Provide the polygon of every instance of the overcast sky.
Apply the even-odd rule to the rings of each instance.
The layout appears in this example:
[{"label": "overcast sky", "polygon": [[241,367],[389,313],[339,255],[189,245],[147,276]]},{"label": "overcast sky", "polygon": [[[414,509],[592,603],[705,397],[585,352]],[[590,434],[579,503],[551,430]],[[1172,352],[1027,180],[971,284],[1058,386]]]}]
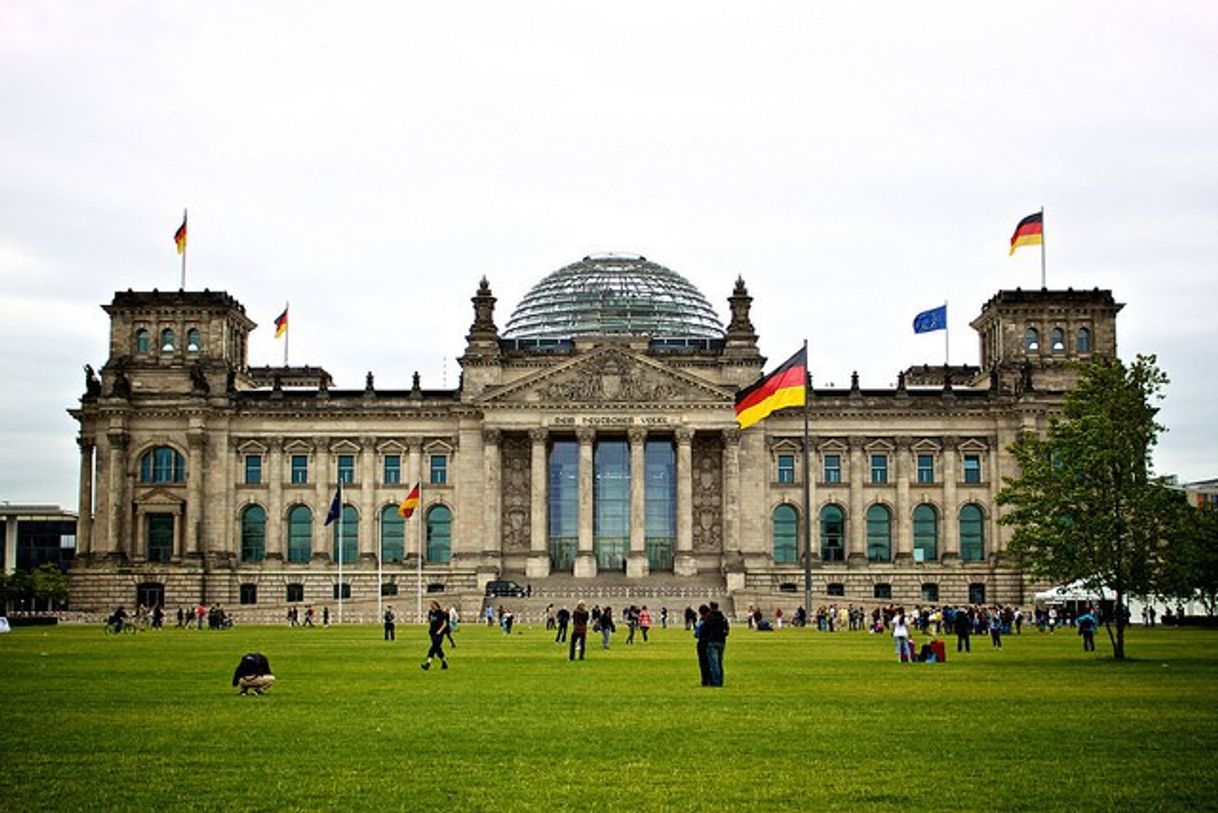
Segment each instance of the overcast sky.
[{"label": "overcast sky", "polygon": [[1041,285],[1037,248],[1007,254],[1009,237],[1018,219],[1045,206],[1049,287],[1110,288],[1121,303],[1120,354],[1155,353],[1170,378],[1156,469],[1189,480],[1218,476],[1214,357],[1218,242],[1218,6],[1211,2],[825,3],[486,2],[442,3],[94,3],[5,0],[0,13],[0,500],[76,505],[78,461],[69,409],[83,392],[82,365],[106,360],[108,320],[100,308],[118,290],[177,289],[180,263],[171,238],[185,206],[191,211],[187,288],[229,291],[259,325],[250,342],[250,364],[283,363],[271,322],[291,300],[291,363],[323,365],[341,388],[360,387],[371,369],[380,388],[408,387],[415,369],[426,387],[454,386],[479,278],[492,285],[500,329],[524,294],[547,273],[593,252],[637,252],[688,277],[725,319],[735,277],[747,282],[762,350],[776,364],[807,338],[815,383],[845,385],[857,369],[864,387],[887,387],[908,364],[943,361],[942,334],[912,335],[914,313],[948,300],[952,363],[978,363],[978,345],[968,323],[996,290]]}]

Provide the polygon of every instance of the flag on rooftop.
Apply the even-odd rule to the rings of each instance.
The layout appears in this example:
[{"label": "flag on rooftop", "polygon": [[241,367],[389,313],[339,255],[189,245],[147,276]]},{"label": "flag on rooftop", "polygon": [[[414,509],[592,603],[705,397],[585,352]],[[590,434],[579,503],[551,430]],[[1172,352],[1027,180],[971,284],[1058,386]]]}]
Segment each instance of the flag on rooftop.
[{"label": "flag on rooftop", "polygon": [[275,338],[279,338],[287,332],[288,326],[288,309],[285,305],[285,310],[274,320],[275,328]]},{"label": "flag on rooftop", "polygon": [[1009,254],[1013,254],[1019,246],[1043,244],[1043,212],[1037,212],[1022,219],[1017,226],[1011,238]]},{"label": "flag on rooftop", "polygon": [[787,407],[804,405],[806,401],[806,375],[807,371],[806,350],[804,346],[773,372],[740,391],[735,398],[735,414],[740,427],[744,429],[763,419],[776,410]]},{"label": "flag on rooftop", "polygon": [[187,235],[187,216],[185,210],[182,223],[175,233],[174,238],[177,249],[177,253],[184,254],[186,249]]},{"label": "flag on rooftop", "polygon": [[919,313],[913,321],[913,329],[915,334],[947,329],[947,304]]}]

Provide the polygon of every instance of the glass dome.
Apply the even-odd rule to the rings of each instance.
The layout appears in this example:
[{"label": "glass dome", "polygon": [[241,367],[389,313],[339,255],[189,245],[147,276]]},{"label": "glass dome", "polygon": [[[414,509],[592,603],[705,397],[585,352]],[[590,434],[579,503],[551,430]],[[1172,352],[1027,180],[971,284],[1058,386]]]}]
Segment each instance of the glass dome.
[{"label": "glass dome", "polygon": [[510,317],[504,332],[504,338],[569,338],[594,335],[634,335],[655,338],[686,338],[717,339],[723,337],[724,331],[714,311],[700,291],[681,275],[644,257],[612,254],[585,257],[550,274],[529,291]]}]

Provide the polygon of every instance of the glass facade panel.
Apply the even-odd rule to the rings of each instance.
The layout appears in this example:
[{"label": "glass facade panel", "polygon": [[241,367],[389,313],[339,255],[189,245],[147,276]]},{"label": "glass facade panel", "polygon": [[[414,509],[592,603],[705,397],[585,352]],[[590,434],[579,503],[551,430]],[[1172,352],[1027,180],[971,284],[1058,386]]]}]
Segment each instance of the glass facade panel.
[{"label": "glass facade panel", "polygon": [[886,454],[874,454],[870,456],[871,464],[871,483],[876,484],[886,484],[888,481],[888,459]]},{"label": "glass facade panel", "polygon": [[984,561],[984,515],[981,509],[975,504],[967,504],[961,508],[959,517],[960,543],[960,556],[963,561]]},{"label": "glass facade panel", "polygon": [[447,483],[447,455],[430,455],[429,482],[434,485],[443,485]]},{"label": "glass facade panel", "polygon": [[964,482],[967,484],[978,484],[982,482],[981,473],[981,460],[980,455],[974,454],[966,454],[963,458],[963,470]]},{"label": "glass facade panel", "polygon": [[675,544],[676,517],[676,469],[675,450],[671,441],[648,441],[645,445],[645,509],[645,543],[650,571],[671,571],[673,564],[673,552]]},{"label": "glass facade panel", "polygon": [[[915,561],[933,561],[937,559],[937,513],[931,505],[919,505],[913,511],[913,540]],[[921,558],[917,552],[921,550]]]},{"label": "glass facade panel", "polygon": [[866,515],[868,560],[878,562],[891,560],[891,516],[889,510],[883,505],[873,505],[867,511]]},{"label": "glass facade panel", "polygon": [[312,535],[312,512],[307,506],[297,505],[290,510],[288,516],[288,562],[293,563],[307,563],[311,558]]},{"label": "glass facade panel", "polygon": [[[53,563],[65,570],[71,563],[75,554],[76,520],[19,520],[17,526],[16,569],[31,571],[47,562]],[[4,522],[0,522],[0,534],[4,533],[6,526]]]},{"label": "glass facade panel", "polygon": [[405,522],[395,506],[390,505],[382,509],[381,518],[381,562],[386,563],[401,563],[404,559],[404,530]]},{"label": "glass facade panel", "polygon": [[265,560],[265,535],[266,517],[264,509],[259,506],[255,505],[246,508],[242,514],[241,525],[241,562],[259,562]]},{"label": "glass facade panel", "polygon": [[934,456],[930,454],[917,454],[917,483],[922,484],[934,484]]},{"label": "glass facade panel", "polygon": [[355,460],[354,455],[346,454],[340,454],[337,458],[337,468],[338,482],[345,484],[350,484],[354,483]]},{"label": "glass facade panel", "polygon": [[146,518],[147,530],[147,560],[154,562],[168,562],[172,554],[174,531],[174,516],[170,514],[148,514]]},{"label": "glass facade panel", "polygon": [[796,562],[797,556],[798,517],[794,508],[788,505],[780,505],[775,508],[772,516],[773,560],[775,564],[791,564]]},{"label": "glass facade panel", "polygon": [[427,540],[427,559],[429,563],[445,564],[451,562],[451,542],[452,516],[451,512],[447,507],[440,505],[430,509],[427,514],[426,534]]},{"label": "glass facade panel", "polygon": [[384,457],[383,476],[383,483],[387,485],[393,485],[400,484],[401,480],[401,459],[399,455],[387,455]]},{"label": "glass facade panel", "polygon": [[597,442],[594,452],[593,538],[594,551],[599,571],[624,571],[629,544],[630,506],[630,466],[628,445],[625,441],[604,440]]},{"label": "glass facade panel", "polygon": [[578,544],[579,483],[578,472],[579,444],[572,440],[556,440],[550,450],[548,476],[548,545],[552,568],[557,571],[572,571]]},{"label": "glass facade panel", "polygon": [[355,508],[350,505],[343,505],[341,521],[332,523],[333,533],[333,538],[331,554],[334,562],[338,562],[339,548],[339,534],[341,528],[342,558],[342,564],[350,564],[356,561],[358,549],[358,515]]},{"label": "glass facade panel", "polygon": [[844,513],[841,508],[835,505],[827,505],[821,509],[820,523],[821,559],[828,562],[844,561]]},{"label": "glass facade panel", "polygon": [[262,459],[261,455],[247,455],[245,459],[245,484],[256,485],[261,484]]},{"label": "glass facade panel", "polygon": [[837,454],[827,454],[823,456],[824,470],[824,483],[841,483],[841,457]]},{"label": "glass facade panel", "polygon": [[791,484],[795,483],[795,462],[794,455],[784,454],[777,457],[777,482],[781,484]]}]

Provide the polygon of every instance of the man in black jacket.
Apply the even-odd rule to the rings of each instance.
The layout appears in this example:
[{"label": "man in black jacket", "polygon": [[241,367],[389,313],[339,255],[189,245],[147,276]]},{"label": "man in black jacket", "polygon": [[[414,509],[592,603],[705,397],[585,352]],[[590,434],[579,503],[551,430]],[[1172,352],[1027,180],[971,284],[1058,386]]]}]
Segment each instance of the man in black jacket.
[{"label": "man in black jacket", "polygon": [[237,666],[232,679],[232,686],[240,689],[240,694],[245,695],[252,691],[256,695],[263,695],[275,682],[275,678],[271,672],[268,660],[262,653],[254,652],[243,656]]},{"label": "man in black jacket", "polygon": [[709,611],[702,625],[699,637],[701,641],[705,641],[709,686],[719,687],[723,686],[724,677],[723,666],[723,654],[725,645],[729,632],[729,623],[721,611],[717,602],[711,601],[709,605]]},{"label": "man in black jacket", "polygon": [[957,636],[957,652],[971,652],[970,637],[972,630],[972,625],[973,621],[969,614],[964,607],[957,607],[953,621],[953,629]]}]

